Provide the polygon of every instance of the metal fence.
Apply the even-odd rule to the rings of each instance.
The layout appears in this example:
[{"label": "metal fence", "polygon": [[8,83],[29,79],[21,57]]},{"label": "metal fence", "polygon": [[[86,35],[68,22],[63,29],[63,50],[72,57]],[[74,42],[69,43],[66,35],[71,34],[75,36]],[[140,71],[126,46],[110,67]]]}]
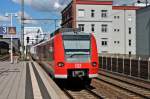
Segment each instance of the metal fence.
[{"label": "metal fence", "polygon": [[114,56],[99,56],[100,68],[114,72],[120,73],[126,75],[139,78],[142,79],[150,81],[150,58],[146,60],[147,59],[142,59],[141,57],[137,58],[138,57],[128,57],[122,56],[122,57],[115,55],[116,56],[112,55]]}]

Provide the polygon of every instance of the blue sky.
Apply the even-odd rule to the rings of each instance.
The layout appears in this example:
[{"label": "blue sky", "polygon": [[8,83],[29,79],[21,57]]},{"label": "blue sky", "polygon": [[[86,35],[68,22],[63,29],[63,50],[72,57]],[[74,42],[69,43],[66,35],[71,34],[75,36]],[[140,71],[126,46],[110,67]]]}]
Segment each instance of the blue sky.
[{"label": "blue sky", "polygon": [[[59,0],[41,0],[43,1],[39,0],[25,0],[25,18],[31,18],[29,19],[36,18],[48,18],[57,19],[61,19],[60,11],[64,8],[67,3],[67,2],[65,3]],[[14,16],[13,21],[13,25],[18,27],[17,28],[18,32],[20,29],[20,22],[21,10],[21,6],[19,2],[22,0],[0,0],[0,25],[3,26],[8,26],[10,23],[9,18],[5,17],[5,13],[7,12],[8,13],[18,13],[18,17],[16,19]],[[25,21],[25,23],[29,23],[24,26],[40,26],[44,27],[43,30],[45,31],[52,30],[50,31],[51,33],[54,29],[55,28],[54,21],[31,21],[27,20],[29,21]],[[59,23],[59,22],[60,21],[56,22]],[[34,24],[29,24],[32,23]]]},{"label": "blue sky", "polygon": [[[69,0],[24,0],[25,2],[25,17],[28,18],[45,18],[60,19],[61,17],[60,11],[71,1]],[[20,23],[19,18],[21,14],[21,8],[20,1],[22,0],[0,0],[0,25],[3,26],[8,26],[10,22],[9,23],[9,19],[5,17],[5,14],[6,12],[11,13],[18,13],[18,18],[14,18],[13,21],[13,25],[18,27],[17,28],[18,32],[20,28]],[[28,24],[24,26],[42,26],[44,31],[50,31],[50,32],[54,31],[54,26],[55,28],[54,21],[27,21],[24,23],[28,23]],[[114,0],[114,4],[116,5],[125,4],[135,2],[138,0]],[[57,23],[59,24],[60,22],[58,21]],[[145,0],[140,0],[143,1]],[[34,24],[31,24],[32,23]]]}]

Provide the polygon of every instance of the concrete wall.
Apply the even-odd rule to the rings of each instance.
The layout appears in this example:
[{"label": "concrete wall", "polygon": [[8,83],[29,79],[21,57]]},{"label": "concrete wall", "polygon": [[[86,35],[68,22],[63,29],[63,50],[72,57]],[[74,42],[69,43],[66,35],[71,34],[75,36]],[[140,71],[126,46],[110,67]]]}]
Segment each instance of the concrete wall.
[{"label": "concrete wall", "polygon": [[136,46],[137,54],[140,55],[150,55],[150,5],[149,7],[138,10],[136,14],[137,14],[137,19],[136,23],[137,25],[136,38],[137,48]]}]

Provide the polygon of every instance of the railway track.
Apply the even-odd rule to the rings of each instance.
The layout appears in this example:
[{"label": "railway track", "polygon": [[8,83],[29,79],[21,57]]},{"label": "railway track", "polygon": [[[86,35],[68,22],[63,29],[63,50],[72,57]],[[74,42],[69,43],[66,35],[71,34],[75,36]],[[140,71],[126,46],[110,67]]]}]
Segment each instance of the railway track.
[{"label": "railway track", "polygon": [[[65,83],[62,79],[62,81],[57,81],[56,79],[55,83],[57,83],[57,84],[62,90],[66,95],[68,98],[73,99],[104,99],[102,95],[99,93],[98,95],[96,92],[92,91],[92,90],[91,86],[85,86],[80,83],[78,84],[74,83],[76,84],[72,85],[68,84],[70,85],[66,85],[66,81]],[[48,74],[48,71],[47,71],[43,68],[46,73]],[[41,64],[40,63],[41,67],[44,67],[41,65],[43,65],[45,64]],[[73,83],[72,81],[71,83]]]},{"label": "railway track", "polygon": [[150,91],[150,81],[137,78],[136,78],[132,76],[127,76],[119,73],[107,71],[108,70],[103,70],[101,69],[99,73],[99,75],[104,75],[118,80],[123,81],[130,84],[135,85],[148,90]]},{"label": "railway track", "polygon": [[[77,90],[73,88],[60,87],[63,91],[68,97],[68,98],[73,99],[107,99],[116,99],[116,97],[110,98],[114,95],[112,94],[116,93],[118,95],[117,98],[120,99],[150,99],[150,88],[149,84],[150,83],[146,84],[143,83],[138,86],[138,84],[134,84],[131,80],[131,82],[129,82],[126,77],[124,80],[119,78],[123,78],[124,77],[115,76],[111,76],[114,74],[109,74],[109,76],[105,70],[104,73],[100,72],[98,78],[94,79],[94,83],[93,83],[90,85],[94,87],[94,89],[91,88],[86,86],[85,87],[78,90],[77,88]],[[104,83],[108,85],[107,89],[105,86],[102,90],[103,84],[101,83]],[[112,87],[113,86],[115,90],[120,90],[116,92],[109,87]],[[103,93],[104,90],[108,91],[106,92],[108,93]],[[96,83],[98,84],[93,84]],[[79,84],[74,84],[77,85]],[[75,85],[70,85],[73,86]],[[135,82],[137,82],[136,80]]]},{"label": "railway track", "polygon": [[79,91],[78,89],[78,91],[70,90],[69,90],[65,88],[63,90],[66,95],[71,99],[104,99],[104,97],[100,95],[99,95],[90,89],[89,87],[85,87],[85,88]]},{"label": "railway track", "polygon": [[115,76],[113,74],[109,74],[109,73],[105,71],[106,72],[100,73],[99,74],[98,78],[95,79],[98,81],[103,82],[108,84],[112,86],[114,86],[119,89],[123,90],[128,93],[131,94],[132,94],[133,97],[136,98],[134,97],[141,99],[141,98],[144,99],[150,99],[150,91],[149,87],[150,87],[149,83],[145,83],[145,84],[143,83],[138,85],[138,83],[135,83],[135,82],[139,82],[138,81],[134,81],[134,83],[133,84],[133,81],[126,78],[123,79],[123,77]]}]

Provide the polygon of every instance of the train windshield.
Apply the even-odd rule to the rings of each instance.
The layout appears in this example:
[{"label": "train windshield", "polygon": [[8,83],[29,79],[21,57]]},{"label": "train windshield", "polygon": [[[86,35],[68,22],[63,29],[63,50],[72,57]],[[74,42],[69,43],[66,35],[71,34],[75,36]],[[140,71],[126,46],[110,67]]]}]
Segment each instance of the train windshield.
[{"label": "train windshield", "polygon": [[64,45],[65,51],[65,55],[66,61],[71,62],[85,62],[90,61],[90,35],[63,35]]}]

